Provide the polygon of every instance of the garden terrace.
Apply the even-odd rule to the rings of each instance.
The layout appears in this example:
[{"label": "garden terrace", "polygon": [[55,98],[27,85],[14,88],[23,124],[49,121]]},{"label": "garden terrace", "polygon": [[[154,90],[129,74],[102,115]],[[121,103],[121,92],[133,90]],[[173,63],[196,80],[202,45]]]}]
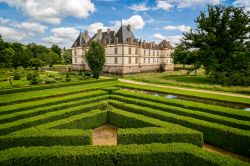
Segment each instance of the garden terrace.
[{"label": "garden terrace", "polygon": [[[250,113],[242,110],[177,99],[168,99],[163,97],[137,93],[120,89],[121,84],[114,80],[102,80],[94,82],[78,85],[59,87],[51,87],[47,89],[39,89],[32,91],[25,91],[8,94],[1,94],[0,119],[0,165],[7,165],[125,165],[229,165],[249,165],[247,157],[249,157],[250,141]],[[93,146],[93,131],[97,128],[106,124],[109,124],[116,127],[117,131],[117,146]],[[204,142],[217,147],[245,156],[245,160],[241,161],[232,157],[210,152],[203,149]]]}]

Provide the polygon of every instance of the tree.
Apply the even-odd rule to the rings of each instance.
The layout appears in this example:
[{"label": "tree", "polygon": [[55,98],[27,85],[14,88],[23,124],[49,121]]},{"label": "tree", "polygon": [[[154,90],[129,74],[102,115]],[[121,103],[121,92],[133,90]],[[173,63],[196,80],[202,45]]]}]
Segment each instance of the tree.
[{"label": "tree", "polygon": [[208,6],[208,12],[201,12],[195,21],[197,25],[196,29],[184,34],[184,40],[182,40],[182,44],[186,46],[187,49],[196,49],[199,61],[204,66],[206,73],[210,76],[212,80],[221,84],[230,85],[250,85],[250,71],[249,51],[248,53],[246,43],[249,38],[250,28],[250,19],[249,15],[250,13],[245,11],[243,7],[239,7],[215,5],[216,6]]},{"label": "tree", "polygon": [[58,54],[51,50],[48,55],[49,59],[49,66],[51,67],[55,64],[59,64],[60,62],[60,56]]},{"label": "tree", "polygon": [[72,62],[72,54],[71,50],[65,50],[62,55],[62,60],[63,64],[71,64]]},{"label": "tree", "polygon": [[94,79],[95,77],[97,80],[102,72],[105,62],[105,51],[101,43],[93,41],[93,42],[90,43],[90,45],[89,49],[87,53],[87,61],[91,71],[92,71]]},{"label": "tree", "polygon": [[61,50],[59,46],[54,44],[51,46],[51,50],[56,53],[60,56],[61,56]]},{"label": "tree", "polygon": [[172,59],[173,57],[174,64],[183,64],[183,66],[184,68],[187,63],[189,57],[190,51],[185,48],[183,44],[179,44],[181,45],[177,45],[175,48],[174,53],[171,54]]},{"label": "tree", "polygon": [[21,58],[20,57],[21,65],[22,66],[25,68],[27,68],[29,66],[31,58],[32,58],[32,54],[31,50],[27,47],[23,47],[23,51],[21,52],[23,52]]},{"label": "tree", "polygon": [[35,67],[36,71],[38,68],[39,67],[40,67],[44,65],[44,62],[41,60],[37,58],[33,58],[33,60],[32,58],[30,62],[31,66]]},{"label": "tree", "polygon": [[10,47],[9,48],[5,48],[2,52],[3,58],[1,58],[1,62],[3,63],[5,67],[9,68],[12,67],[12,59],[14,58],[11,58],[15,55],[15,51]]}]

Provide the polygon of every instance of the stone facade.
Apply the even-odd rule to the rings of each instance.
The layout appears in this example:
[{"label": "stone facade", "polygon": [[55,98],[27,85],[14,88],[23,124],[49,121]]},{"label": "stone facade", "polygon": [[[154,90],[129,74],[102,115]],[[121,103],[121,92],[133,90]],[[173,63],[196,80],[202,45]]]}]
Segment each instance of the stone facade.
[{"label": "stone facade", "polygon": [[137,73],[142,72],[155,71],[159,70],[160,66],[162,65],[164,70],[173,70],[174,68],[173,61],[170,55],[174,50],[168,41],[164,40],[158,44],[146,42],[135,38],[133,33],[132,33],[130,25],[126,26],[121,26],[119,30],[116,32],[108,30],[107,32],[102,32],[102,29],[98,30],[96,34],[91,38],[89,36],[87,32],[81,33],[80,34],[72,46],[72,70],[90,70],[86,61],[86,54],[88,50],[89,43],[92,41],[97,41],[102,43],[105,49],[105,63],[104,72],[118,74],[122,74]]}]

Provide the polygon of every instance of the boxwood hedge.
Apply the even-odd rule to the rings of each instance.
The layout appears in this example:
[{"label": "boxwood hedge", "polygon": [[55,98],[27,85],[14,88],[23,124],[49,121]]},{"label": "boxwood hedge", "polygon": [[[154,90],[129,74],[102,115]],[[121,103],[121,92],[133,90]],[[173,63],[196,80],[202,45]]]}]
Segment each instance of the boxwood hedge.
[{"label": "boxwood hedge", "polygon": [[182,143],[173,143],[171,144],[156,144],[134,145],[105,146],[65,146],[43,147],[42,146],[36,147],[23,147],[13,148],[1,151],[0,152],[0,165],[4,166],[7,165],[44,165],[48,166],[61,165],[67,165],[76,166],[82,165],[86,166],[99,165],[105,166],[116,165],[129,165],[133,166],[136,165],[140,166],[163,165],[165,166],[170,165],[184,165],[182,166],[191,165],[195,166],[208,165],[212,165],[245,166],[250,164],[235,159],[212,153],[203,150],[194,145]]}]

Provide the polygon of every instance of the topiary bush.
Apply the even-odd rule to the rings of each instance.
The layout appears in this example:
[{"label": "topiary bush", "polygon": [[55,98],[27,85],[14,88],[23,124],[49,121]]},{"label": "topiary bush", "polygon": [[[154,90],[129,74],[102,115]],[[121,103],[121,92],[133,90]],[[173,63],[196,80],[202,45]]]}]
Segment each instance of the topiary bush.
[{"label": "topiary bush", "polygon": [[70,74],[68,72],[65,77],[65,81],[69,82],[70,80],[71,82]]},{"label": "topiary bush", "polygon": [[16,80],[20,80],[21,78],[21,76],[16,72],[15,71],[13,79]]},{"label": "topiary bush", "polygon": [[32,73],[28,73],[27,77],[26,77],[29,82],[33,77]]}]

